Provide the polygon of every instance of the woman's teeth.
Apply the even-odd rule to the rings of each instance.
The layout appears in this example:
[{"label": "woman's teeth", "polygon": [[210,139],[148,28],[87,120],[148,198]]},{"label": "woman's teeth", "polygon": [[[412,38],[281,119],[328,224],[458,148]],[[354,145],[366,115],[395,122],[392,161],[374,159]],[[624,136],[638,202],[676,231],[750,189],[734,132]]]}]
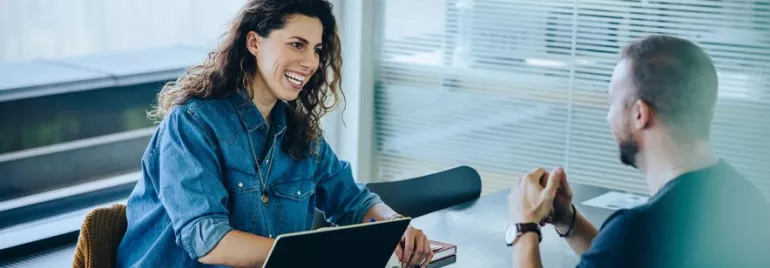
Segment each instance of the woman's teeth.
[{"label": "woman's teeth", "polygon": [[295,84],[296,85],[301,85],[305,79],[305,77],[301,75],[298,75],[294,73],[286,72],[285,75],[291,83]]}]

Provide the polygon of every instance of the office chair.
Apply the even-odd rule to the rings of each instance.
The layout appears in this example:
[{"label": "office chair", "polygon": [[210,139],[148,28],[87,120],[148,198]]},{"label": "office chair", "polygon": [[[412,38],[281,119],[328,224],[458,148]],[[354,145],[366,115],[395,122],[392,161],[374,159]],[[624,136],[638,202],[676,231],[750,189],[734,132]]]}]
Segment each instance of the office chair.
[{"label": "office chair", "polygon": [[475,169],[467,166],[462,166],[415,178],[397,181],[370,183],[366,187],[380,196],[383,201],[396,211],[408,217],[417,217],[469,201],[477,199],[481,192],[481,181],[480,176]]},{"label": "office chair", "polygon": [[[417,217],[469,201],[477,199],[481,192],[481,178],[476,170],[467,166],[462,166],[419,177],[396,181],[370,183],[365,186],[380,196],[383,201],[396,211],[408,217]],[[329,226],[324,217],[323,212],[316,210],[313,225],[313,230]]]},{"label": "office chair", "polygon": [[92,211],[85,217],[77,244],[73,263],[73,267],[80,268],[115,267],[116,257],[119,245],[125,233],[127,227],[126,208],[124,204],[116,204],[110,207],[98,208]]}]

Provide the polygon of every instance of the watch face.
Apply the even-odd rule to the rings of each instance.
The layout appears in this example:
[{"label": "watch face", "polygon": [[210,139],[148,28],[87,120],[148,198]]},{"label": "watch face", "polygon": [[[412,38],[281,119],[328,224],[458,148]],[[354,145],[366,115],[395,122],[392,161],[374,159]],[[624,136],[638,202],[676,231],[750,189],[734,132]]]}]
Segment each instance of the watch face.
[{"label": "watch face", "polygon": [[509,224],[506,230],[505,235],[505,240],[507,245],[512,245],[514,240],[515,240],[517,233],[516,226],[512,224]]}]

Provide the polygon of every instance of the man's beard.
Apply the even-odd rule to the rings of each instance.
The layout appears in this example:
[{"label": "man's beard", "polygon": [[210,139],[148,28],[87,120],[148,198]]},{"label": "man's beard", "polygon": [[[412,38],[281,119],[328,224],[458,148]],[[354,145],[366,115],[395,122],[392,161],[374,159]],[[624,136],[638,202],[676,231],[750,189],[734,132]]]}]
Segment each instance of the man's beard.
[{"label": "man's beard", "polygon": [[626,132],[626,138],[620,141],[619,145],[620,159],[623,164],[636,168],[637,168],[636,156],[639,151],[639,145],[638,143],[629,132]]}]

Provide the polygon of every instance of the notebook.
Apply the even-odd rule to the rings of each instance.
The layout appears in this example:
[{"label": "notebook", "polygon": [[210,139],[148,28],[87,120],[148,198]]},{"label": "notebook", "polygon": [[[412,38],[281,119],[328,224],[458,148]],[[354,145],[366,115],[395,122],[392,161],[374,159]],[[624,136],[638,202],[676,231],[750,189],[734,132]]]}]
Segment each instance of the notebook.
[{"label": "notebook", "polygon": [[434,254],[433,261],[434,262],[441,260],[448,257],[455,256],[457,252],[457,246],[441,242],[430,240],[430,247]]},{"label": "notebook", "polygon": [[[430,246],[434,253],[433,261],[426,267],[431,268],[436,268],[443,267],[447,265],[455,263],[456,259],[457,247],[454,245],[432,240],[430,240]],[[400,263],[394,253],[391,257],[386,268],[401,268]]]}]

